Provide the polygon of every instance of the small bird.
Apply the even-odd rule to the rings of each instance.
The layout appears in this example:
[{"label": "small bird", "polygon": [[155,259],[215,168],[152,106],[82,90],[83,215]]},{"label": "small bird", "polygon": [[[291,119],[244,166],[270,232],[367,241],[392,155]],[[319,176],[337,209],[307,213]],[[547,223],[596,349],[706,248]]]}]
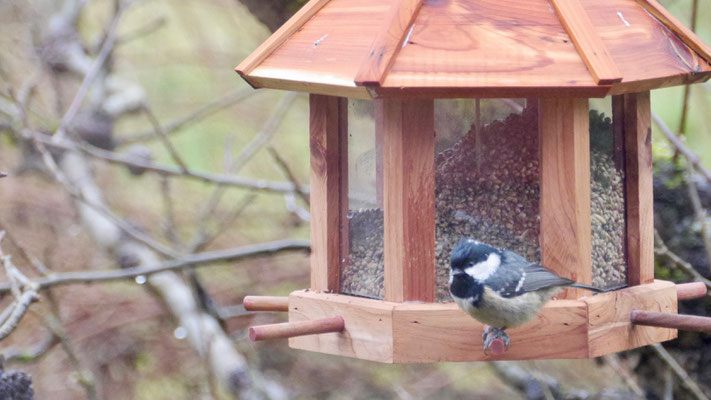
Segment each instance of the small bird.
[{"label": "small bird", "polygon": [[502,338],[508,350],[510,340],[504,329],[521,325],[536,316],[546,302],[564,287],[572,287],[585,289],[596,292],[607,291],[592,286],[581,284],[569,279],[563,278],[541,266],[528,261],[518,254],[469,239],[462,238],[452,251],[450,263],[450,292],[455,302],[472,317],[489,326],[482,336],[486,353],[493,339]]}]

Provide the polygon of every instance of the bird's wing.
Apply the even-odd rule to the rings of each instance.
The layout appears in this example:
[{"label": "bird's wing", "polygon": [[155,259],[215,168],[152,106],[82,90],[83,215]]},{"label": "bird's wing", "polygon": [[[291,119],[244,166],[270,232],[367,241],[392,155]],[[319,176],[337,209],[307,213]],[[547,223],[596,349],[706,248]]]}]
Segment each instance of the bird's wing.
[{"label": "bird's wing", "polygon": [[551,287],[562,286],[566,286],[575,282],[559,276],[539,265],[531,263],[526,260],[517,254],[509,251],[504,251],[504,257],[507,264],[513,266],[512,270],[521,270],[520,275],[515,281],[516,283],[513,291],[513,295],[520,295],[524,293]]},{"label": "bird's wing", "polygon": [[524,273],[529,263],[521,257],[510,251],[505,251],[502,253],[501,266],[494,273],[485,280],[485,284],[500,296],[507,298],[515,297],[524,293],[521,289],[525,277]]}]

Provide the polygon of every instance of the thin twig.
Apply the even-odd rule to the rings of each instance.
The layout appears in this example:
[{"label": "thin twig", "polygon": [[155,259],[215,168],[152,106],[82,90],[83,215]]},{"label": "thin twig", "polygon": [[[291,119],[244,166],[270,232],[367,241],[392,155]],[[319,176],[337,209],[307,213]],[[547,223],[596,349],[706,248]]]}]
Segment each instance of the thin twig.
[{"label": "thin twig", "polygon": [[228,216],[217,221],[217,226],[209,233],[205,224],[201,224],[200,228],[188,246],[188,253],[193,253],[201,250],[208,245],[218,236],[234,223],[234,222],[247,208],[257,197],[256,193],[252,192],[246,195],[242,200]]},{"label": "thin twig", "polygon": [[141,108],[153,127],[155,133],[159,138],[170,155],[171,157],[181,169],[184,174],[189,172],[187,165],[169,140],[166,134],[163,130],[158,120],[149,107],[145,106]]},{"label": "thin twig", "polygon": [[163,202],[163,206],[165,217],[165,222],[163,230],[165,235],[172,244],[174,249],[178,250],[182,247],[179,239],[173,202],[171,195],[170,179],[162,175],[160,178],[161,191]]},{"label": "thin twig", "polygon": [[[711,290],[711,281],[702,275],[689,263],[671,251],[670,251],[655,228],[654,236],[655,234],[655,247],[654,251],[656,255],[665,257],[674,263],[675,266],[692,277],[694,280],[702,282],[706,285],[709,290]],[[711,297],[711,291],[706,295]]]},{"label": "thin twig", "polygon": [[680,380],[683,386],[687,389],[699,400],[709,400],[709,398],[704,394],[696,383],[691,378],[686,371],[673,357],[660,343],[653,343],[652,347],[660,358],[668,365],[669,365]]},{"label": "thin twig", "polygon": [[61,314],[59,308],[59,304],[51,290],[46,290],[46,297],[49,304],[49,314],[44,314],[44,321],[46,325],[57,339],[62,348],[69,358],[75,369],[78,376],[78,381],[84,388],[87,394],[87,398],[91,400],[98,400],[98,392],[93,374],[89,369],[85,367],[67,333],[61,323]]},{"label": "thin twig", "polygon": [[147,235],[137,230],[127,222],[106,208],[101,202],[90,199],[81,191],[76,188],[67,178],[56,163],[44,144],[38,139],[38,135],[34,134],[30,134],[36,149],[39,151],[46,166],[52,173],[57,181],[62,184],[69,194],[73,197],[106,217],[118,226],[122,231],[141,243],[166,256],[173,258],[178,258],[179,254],[170,248],[156,241]]},{"label": "thin twig", "polygon": [[49,352],[55,345],[59,343],[59,339],[55,334],[51,334],[39,343],[29,348],[23,349],[13,348],[5,349],[2,354],[6,361],[11,362],[33,362],[37,361]]},{"label": "thin twig", "polygon": [[629,367],[623,364],[618,354],[610,354],[603,357],[606,363],[606,364],[612,368],[617,374],[621,376],[626,384],[638,398],[643,399],[645,398],[645,394],[640,386],[636,376]]},{"label": "thin twig", "polygon": [[[181,119],[173,122],[162,128],[162,131],[168,136],[184,127],[197,122],[213,114],[218,111],[236,104],[250,97],[258,92],[250,88],[248,89],[242,89],[231,92],[215,101],[202,107]],[[156,139],[155,129],[149,132],[139,133],[135,135],[121,138],[116,138],[116,146],[118,147],[145,141]]]},{"label": "thin twig", "polygon": [[[245,146],[238,156],[231,164],[226,172],[229,173],[236,173],[273,137],[280,123],[297,95],[293,93],[289,93],[282,98],[270,117],[256,136],[247,146]],[[196,237],[201,235],[204,230],[204,226],[210,219],[215,212],[226,189],[221,185],[217,185],[210,196],[206,203],[199,212],[197,221],[203,225],[199,227],[195,237],[189,242],[194,243],[198,242]],[[294,188],[293,184],[289,185]]]},{"label": "thin twig", "polygon": [[[30,137],[45,145],[66,150],[77,150],[93,158],[99,159],[113,164],[136,167],[147,171],[169,176],[179,176],[213,184],[239,187],[268,192],[282,193],[295,191],[292,184],[284,182],[273,182],[264,180],[244,178],[225,174],[191,171],[186,172],[177,167],[163,165],[139,159],[123,154],[119,154],[92,146],[86,143],[77,142],[67,139],[54,141],[47,136],[34,131]],[[309,193],[308,187],[303,187],[299,190]]]},{"label": "thin twig", "polygon": [[149,22],[117,37],[115,43],[116,47],[130,42],[136,39],[142,38],[156,31],[165,26],[168,20],[165,16],[161,16]]},{"label": "thin twig", "polygon": [[301,186],[289,166],[286,162],[280,155],[274,147],[270,145],[267,148],[268,151],[277,165],[279,167],[296,189],[296,192],[306,205],[310,205],[310,200],[307,194],[299,189]]},{"label": "thin twig", "polygon": [[130,6],[131,2],[129,2],[117,11],[109,26],[104,43],[99,54],[91,66],[84,78],[67,111],[61,120],[58,127],[53,136],[62,139],[66,136],[66,129],[73,120],[78,112],[81,105],[90,87],[98,75],[112,51],[114,46],[118,24],[121,17],[126,8]]},{"label": "thin twig", "polygon": [[4,339],[17,328],[18,324],[29,308],[31,304],[38,300],[38,296],[36,292],[32,290],[27,290],[21,294],[19,298],[14,301],[10,307],[12,307],[12,311],[6,320],[2,324],[0,327],[0,340]]},{"label": "thin twig", "polygon": [[30,254],[19,242],[8,229],[6,225],[0,220],[0,231],[4,231],[4,238],[8,240],[11,245],[16,249],[18,253],[24,260],[27,263],[34,266],[37,271],[42,275],[48,275],[51,271],[40,260]]},{"label": "thin twig", "polygon": [[[47,277],[40,278],[32,281],[38,285],[38,289],[43,289],[55,286],[61,285],[110,281],[132,278],[143,275],[149,275],[166,271],[180,270],[185,268],[222,262],[231,262],[260,257],[270,256],[289,251],[310,251],[309,241],[297,240],[283,240],[244,246],[233,249],[207,252],[190,255],[180,259],[169,261],[156,265],[115,270],[99,271],[83,271],[60,273]],[[10,284],[0,284],[0,294],[10,292]]]},{"label": "thin twig", "polygon": [[682,143],[680,139],[676,137],[661,119],[654,113],[652,113],[652,118],[664,134],[668,140],[688,161],[710,184],[711,182],[711,172],[704,168],[697,155],[692,152]]}]

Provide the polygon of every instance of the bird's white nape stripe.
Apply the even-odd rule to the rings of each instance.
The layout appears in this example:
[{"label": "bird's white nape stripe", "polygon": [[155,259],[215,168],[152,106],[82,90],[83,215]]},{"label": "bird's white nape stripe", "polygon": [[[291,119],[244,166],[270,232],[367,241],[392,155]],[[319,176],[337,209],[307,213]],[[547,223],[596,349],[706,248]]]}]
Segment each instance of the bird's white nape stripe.
[{"label": "bird's white nape stripe", "polygon": [[501,259],[499,255],[495,253],[491,253],[485,261],[481,262],[474,265],[465,269],[465,272],[470,276],[479,281],[484,281],[494,273],[500,267]]},{"label": "bird's white nape stripe", "polygon": [[514,292],[518,292],[520,290],[524,283],[526,278],[526,272],[522,272],[522,275],[514,291]]}]

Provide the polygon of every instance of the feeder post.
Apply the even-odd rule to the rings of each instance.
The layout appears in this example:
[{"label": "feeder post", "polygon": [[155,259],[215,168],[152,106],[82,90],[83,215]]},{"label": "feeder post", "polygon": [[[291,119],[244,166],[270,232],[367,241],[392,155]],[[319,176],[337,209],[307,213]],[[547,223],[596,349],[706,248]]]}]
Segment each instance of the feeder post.
[{"label": "feeder post", "polygon": [[653,176],[651,138],[650,92],[643,92],[614,96],[613,103],[623,103],[623,122],[625,142],[625,159],[627,247],[627,277],[629,285],[637,285],[654,282],[654,257]]},{"label": "feeder post", "polygon": [[347,121],[348,115],[347,98],[310,94],[310,179],[311,185],[310,204],[311,226],[311,290],[339,292],[341,262],[347,258],[348,233],[347,218],[348,207],[347,156]]},{"label": "feeder post", "polygon": [[[540,159],[540,217],[541,221],[540,240],[542,264],[559,275],[581,283],[592,284],[590,160],[589,145],[589,121],[588,100],[580,98],[546,98],[539,100],[539,133],[541,154]],[[567,289],[562,297],[575,299],[588,293],[580,289]]]},{"label": "feeder post", "polygon": [[415,301],[433,302],[435,291],[434,250],[435,243],[434,160],[434,99],[385,99],[375,101],[382,116],[377,122],[382,125],[375,129],[383,132],[384,233],[385,300],[394,302]]}]

